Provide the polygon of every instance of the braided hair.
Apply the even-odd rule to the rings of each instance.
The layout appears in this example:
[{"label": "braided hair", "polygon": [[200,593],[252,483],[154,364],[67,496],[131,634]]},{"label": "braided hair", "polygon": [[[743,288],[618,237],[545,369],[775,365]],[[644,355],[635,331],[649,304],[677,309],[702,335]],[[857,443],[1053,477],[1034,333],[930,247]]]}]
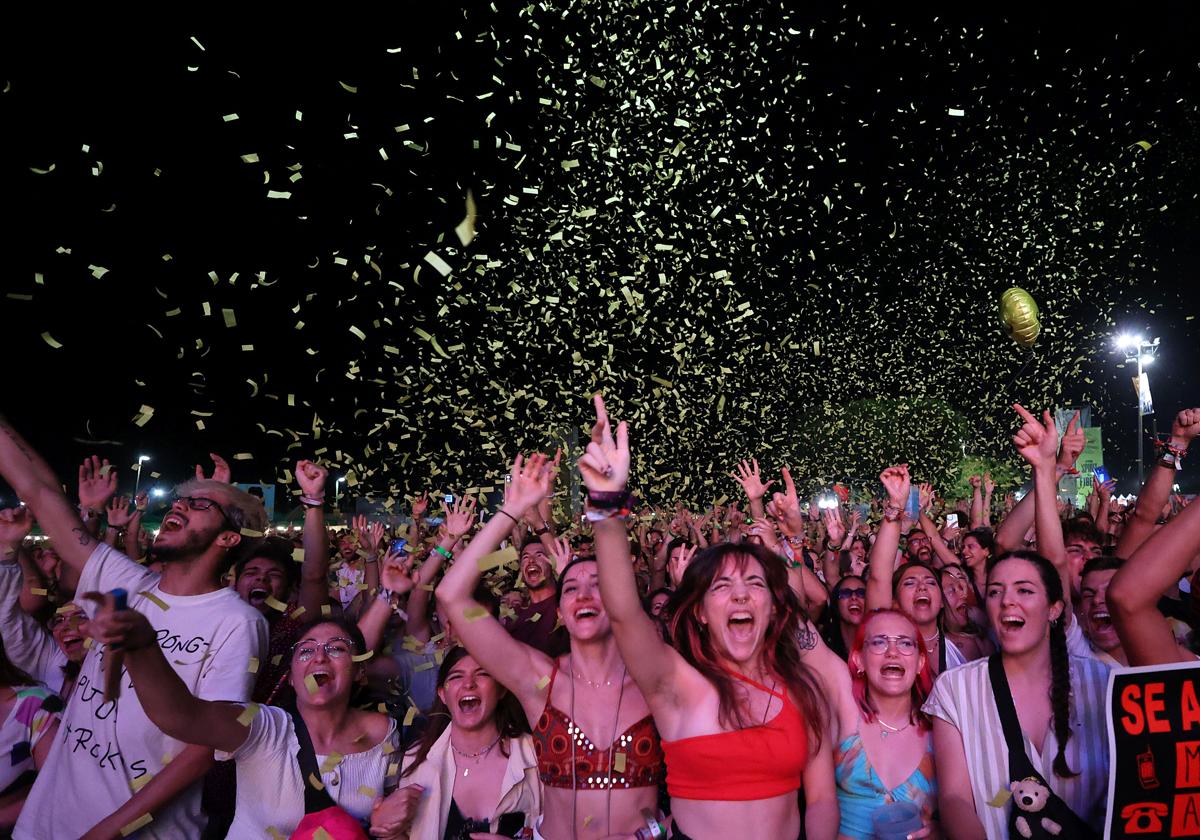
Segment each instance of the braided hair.
[{"label": "braided hair", "polygon": [[[1051,689],[1050,693],[1053,729],[1058,746],[1058,750],[1053,762],[1053,769],[1056,775],[1065,778],[1078,776],[1067,764],[1066,747],[1071,737],[1070,716],[1071,677],[1069,656],[1066,639],[1066,623],[1068,618],[1065,612],[1057,619],[1050,621],[1049,636],[1051,675]],[[1028,562],[1036,568],[1045,590],[1049,604],[1065,603],[1061,577],[1051,562],[1036,552],[1025,550],[1006,552],[994,560],[989,568],[989,579],[999,565],[1007,559],[1020,559]]]}]

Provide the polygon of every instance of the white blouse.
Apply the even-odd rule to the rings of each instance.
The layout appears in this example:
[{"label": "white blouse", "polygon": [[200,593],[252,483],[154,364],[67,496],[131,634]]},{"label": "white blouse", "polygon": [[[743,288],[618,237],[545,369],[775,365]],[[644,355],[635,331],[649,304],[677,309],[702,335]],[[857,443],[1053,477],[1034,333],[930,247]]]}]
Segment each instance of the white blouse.
[{"label": "white blouse", "polygon": [[[993,806],[988,803],[1009,787],[1008,748],[988,675],[988,658],[983,658],[943,672],[937,679],[922,711],[951,723],[962,736],[976,812],[990,840],[1008,839],[1007,805]],[[1053,773],[1053,762],[1059,747],[1050,722],[1040,755],[1028,738],[1024,737],[1025,751],[1035,769],[1046,779],[1053,791],[1083,820],[1102,832],[1105,815],[1109,769],[1109,755],[1106,722],[1106,697],[1109,668],[1094,659],[1070,656],[1071,682],[1070,715],[1071,736],[1065,751],[1068,766],[1079,775],[1064,779]]]}]

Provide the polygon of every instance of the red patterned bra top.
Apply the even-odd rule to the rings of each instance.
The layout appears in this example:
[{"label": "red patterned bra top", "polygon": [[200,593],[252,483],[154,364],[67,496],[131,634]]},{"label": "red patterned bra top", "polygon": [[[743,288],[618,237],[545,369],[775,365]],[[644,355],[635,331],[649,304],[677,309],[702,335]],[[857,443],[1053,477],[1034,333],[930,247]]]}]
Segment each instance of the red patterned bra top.
[{"label": "red patterned bra top", "polygon": [[[602,790],[656,786],[664,780],[666,772],[659,736],[650,715],[630,725],[610,746],[599,747],[564,713],[551,705],[550,697],[558,670],[557,663],[550,677],[546,705],[532,732],[540,779],[544,785],[552,787]],[[574,767],[572,767],[572,743],[574,743]],[[612,755],[612,767],[608,766]]]}]

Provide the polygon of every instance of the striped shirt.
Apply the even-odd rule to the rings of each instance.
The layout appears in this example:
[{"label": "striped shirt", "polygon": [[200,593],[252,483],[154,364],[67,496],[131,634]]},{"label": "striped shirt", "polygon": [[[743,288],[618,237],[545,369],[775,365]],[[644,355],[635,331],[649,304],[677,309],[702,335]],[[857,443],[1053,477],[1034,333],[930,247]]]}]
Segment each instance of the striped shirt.
[{"label": "striped shirt", "polygon": [[[987,804],[1009,787],[1008,751],[988,674],[988,658],[982,658],[940,674],[922,711],[955,725],[962,737],[976,812],[990,840],[1008,839],[1007,806],[998,807]],[[1084,821],[1103,831],[1109,771],[1108,743],[1106,725],[1106,695],[1109,668],[1094,659],[1071,656],[1070,738],[1065,753],[1069,767],[1080,775],[1064,779],[1053,773],[1053,762],[1059,747],[1050,721],[1040,756],[1026,735],[1024,740],[1026,754],[1057,795]]]}]

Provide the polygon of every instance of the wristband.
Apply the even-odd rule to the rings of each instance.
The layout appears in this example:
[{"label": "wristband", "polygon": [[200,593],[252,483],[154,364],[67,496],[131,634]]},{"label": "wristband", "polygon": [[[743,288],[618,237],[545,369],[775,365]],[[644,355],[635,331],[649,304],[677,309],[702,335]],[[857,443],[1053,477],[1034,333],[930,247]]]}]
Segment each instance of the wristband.
[{"label": "wristband", "polygon": [[434,551],[442,555],[447,561],[451,561],[453,558],[453,554],[448,550],[438,545],[433,546],[433,551]]},{"label": "wristband", "polygon": [[632,508],[632,493],[625,489],[618,491],[588,491],[587,498],[590,504],[600,509],[613,509]]},{"label": "wristband", "polygon": [[533,531],[533,535],[539,537],[548,533],[549,529],[548,525],[543,525],[543,526]]},{"label": "wristband", "polygon": [[623,521],[628,519],[632,511],[626,507],[612,509],[605,509],[589,508],[585,513],[585,518],[590,522],[597,522],[615,518]]},{"label": "wristband", "polygon": [[301,496],[301,503],[307,508],[318,508],[323,507],[324,503],[323,497],[319,499],[306,496]]},{"label": "wristband", "polygon": [[883,519],[888,522],[897,522],[900,518],[903,512],[902,508],[889,502],[883,509]]},{"label": "wristband", "polygon": [[840,546],[834,544],[830,541],[826,539],[825,546],[825,550],[828,552],[835,553],[840,550]]},{"label": "wristband", "polygon": [[1171,468],[1177,471],[1182,470],[1182,456],[1174,451],[1168,450],[1160,457],[1159,462],[1162,466]]},{"label": "wristband", "polygon": [[513,516],[507,512],[502,509],[498,509],[497,513],[505,516],[509,518],[515,524],[520,526],[520,522]]}]

